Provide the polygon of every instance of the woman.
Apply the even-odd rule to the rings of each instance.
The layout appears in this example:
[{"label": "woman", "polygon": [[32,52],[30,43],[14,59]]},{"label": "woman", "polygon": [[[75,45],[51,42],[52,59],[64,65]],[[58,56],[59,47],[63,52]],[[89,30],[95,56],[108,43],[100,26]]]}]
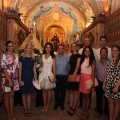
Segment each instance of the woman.
[{"label": "woman", "polygon": [[48,112],[50,103],[51,101],[52,94],[52,90],[55,86],[55,83],[54,83],[56,80],[56,69],[55,71],[56,67],[55,56],[53,50],[53,45],[50,43],[46,43],[43,51],[43,55],[42,57],[43,63],[43,67],[42,71],[39,76],[39,79],[42,91],[43,102],[44,106],[42,111],[44,112]]},{"label": "woman", "polygon": [[32,44],[26,44],[24,51],[24,52],[20,58],[19,59],[19,81],[21,88],[20,86],[20,91],[22,94],[22,99],[24,107],[24,115],[25,117],[30,116],[31,116],[31,108],[30,110],[31,104],[31,93],[35,92],[35,89],[32,83],[33,78],[37,79],[35,78],[37,78],[36,69],[36,63],[35,58],[33,54],[33,49]]},{"label": "woman", "polygon": [[64,54],[69,56],[70,57],[71,56],[71,52],[69,52],[69,45],[66,41],[63,45],[64,45]]},{"label": "woman", "polygon": [[119,114],[120,98],[120,90],[117,89],[120,88],[120,47],[117,45],[113,45],[111,49],[112,57],[112,59],[108,59],[107,64],[107,71],[104,81],[103,88],[105,91],[105,95],[108,99],[109,111],[109,120],[115,120],[117,119]]},{"label": "woman", "polygon": [[18,55],[14,53],[14,43],[11,41],[7,41],[6,44],[6,52],[3,54],[1,62],[1,67],[3,68],[2,79],[3,81],[2,86],[4,93],[4,101],[5,107],[8,117],[9,120],[16,120],[16,119],[13,112],[14,102],[14,91],[15,91],[19,90],[18,77]]},{"label": "woman", "polygon": [[76,107],[78,100],[78,94],[79,86],[80,72],[80,68],[79,70],[80,66],[80,56],[78,52],[77,51],[77,46],[74,42],[71,46],[72,56],[71,54],[69,62],[70,66],[70,69],[68,79],[68,88],[70,92],[70,106],[68,112],[69,115],[73,115],[76,109]]},{"label": "woman", "polygon": [[[92,87],[94,87],[95,80],[94,76],[95,66],[95,59],[93,51],[91,47],[89,46],[88,46],[84,48],[82,53],[80,65],[81,69],[81,73],[80,86],[80,92],[82,92],[83,99],[82,106],[82,112],[80,118],[84,120],[86,120],[88,117],[88,113],[90,102],[90,95]],[[87,89],[85,82],[89,80],[91,80],[92,78],[93,83],[92,81],[92,85],[90,89]]]}]

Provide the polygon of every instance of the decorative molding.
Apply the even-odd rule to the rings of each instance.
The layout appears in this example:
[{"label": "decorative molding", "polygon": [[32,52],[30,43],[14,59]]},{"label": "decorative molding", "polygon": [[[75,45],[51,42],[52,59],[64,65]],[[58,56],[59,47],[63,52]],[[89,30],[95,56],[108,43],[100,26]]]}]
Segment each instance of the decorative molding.
[{"label": "decorative molding", "polygon": [[28,31],[28,29],[21,21],[17,14],[7,14],[7,21],[8,19],[11,20],[15,20],[18,24],[19,26],[20,24],[20,28],[21,27],[26,31]]},{"label": "decorative molding", "polygon": [[0,26],[0,40],[6,41],[7,37],[7,26],[6,13],[4,12],[0,9],[0,23],[1,21]]},{"label": "decorative molding", "polygon": [[102,23],[100,24],[105,24],[107,20],[107,17],[99,17],[95,18],[95,21],[89,26],[85,29],[83,31],[84,34],[89,31],[93,29],[97,24]]}]

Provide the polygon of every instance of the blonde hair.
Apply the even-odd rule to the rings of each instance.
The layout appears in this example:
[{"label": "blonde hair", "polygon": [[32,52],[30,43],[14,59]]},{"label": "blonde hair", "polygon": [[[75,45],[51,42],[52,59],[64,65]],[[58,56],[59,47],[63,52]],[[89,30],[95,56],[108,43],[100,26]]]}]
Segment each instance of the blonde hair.
[{"label": "blonde hair", "polygon": [[25,50],[27,46],[31,46],[32,47],[31,56],[34,61],[35,58],[33,50],[33,46],[32,43],[27,43],[25,46],[24,51],[21,56],[24,58],[26,57],[26,53]]}]

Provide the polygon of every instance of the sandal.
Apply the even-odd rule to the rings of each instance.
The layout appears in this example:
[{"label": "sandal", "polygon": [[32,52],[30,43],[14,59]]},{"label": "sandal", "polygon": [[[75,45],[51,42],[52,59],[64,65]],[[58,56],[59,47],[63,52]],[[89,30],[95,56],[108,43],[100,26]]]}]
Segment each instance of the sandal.
[{"label": "sandal", "polygon": [[27,117],[28,117],[28,111],[26,109],[24,112],[24,116]]},{"label": "sandal", "polygon": [[47,113],[49,111],[49,107],[46,107],[44,112]]},{"label": "sandal", "polygon": [[76,109],[74,108],[75,109],[71,108],[70,108],[67,114],[71,116],[73,116],[75,112]]},{"label": "sandal", "polygon": [[31,116],[31,110],[28,110],[28,115]]},{"label": "sandal", "polygon": [[42,112],[45,112],[46,106],[44,106],[42,110]]}]

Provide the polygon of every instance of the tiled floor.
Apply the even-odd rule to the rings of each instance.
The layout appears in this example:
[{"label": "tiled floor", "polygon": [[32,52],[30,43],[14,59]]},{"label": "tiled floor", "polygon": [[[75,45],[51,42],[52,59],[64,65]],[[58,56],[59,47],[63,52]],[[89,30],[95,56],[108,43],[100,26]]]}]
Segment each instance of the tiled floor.
[{"label": "tiled floor", "polygon": [[[40,107],[36,108],[35,105],[35,96],[33,96],[32,103],[32,108],[31,106],[32,112],[32,116],[28,117],[24,117],[23,111],[23,107],[18,105],[19,106],[15,106],[15,111],[14,111],[17,118],[17,120],[79,120],[80,112],[81,110],[78,106],[74,115],[75,116],[70,117],[72,116],[67,115],[68,106],[68,102],[66,102],[65,106],[65,110],[63,111],[59,110],[61,109],[59,108],[55,111],[52,109],[54,104],[54,100],[52,100],[51,107],[48,113],[43,113],[42,111],[42,107]],[[96,103],[95,102],[95,95],[93,94],[92,98],[91,109],[89,111],[89,119],[87,120],[106,120],[108,119],[104,117],[106,116],[101,116],[100,118],[96,118],[94,117],[96,113],[94,110],[95,108]],[[7,120],[5,115],[5,111],[3,106],[1,107],[0,108],[0,120]]]}]

